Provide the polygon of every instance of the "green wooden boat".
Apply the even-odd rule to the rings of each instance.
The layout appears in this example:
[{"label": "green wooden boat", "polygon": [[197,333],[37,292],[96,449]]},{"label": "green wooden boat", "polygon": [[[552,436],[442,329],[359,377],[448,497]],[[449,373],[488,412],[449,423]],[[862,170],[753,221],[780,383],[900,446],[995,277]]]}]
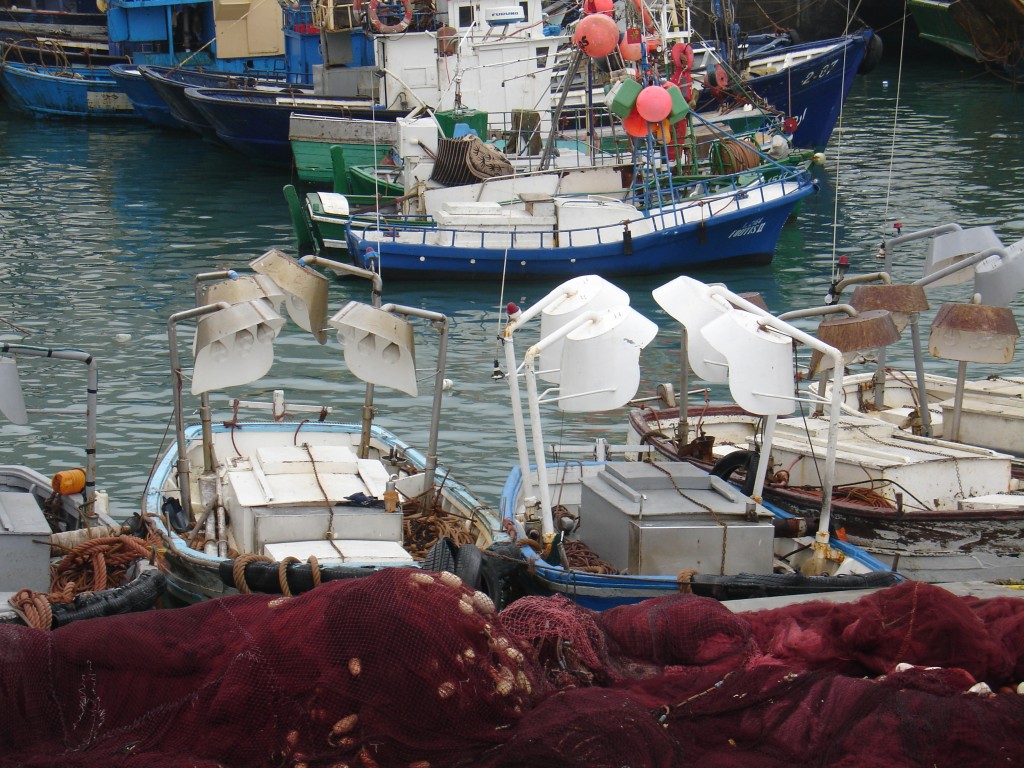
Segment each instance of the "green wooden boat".
[{"label": "green wooden boat", "polygon": [[920,37],[949,49],[960,55],[976,61],[982,61],[970,37],[964,29],[953,17],[950,10],[951,4],[950,0],[909,0],[909,9],[918,28]]},{"label": "green wooden boat", "polygon": [[357,197],[374,199],[375,197],[386,198],[392,198],[399,197],[405,194],[405,190],[400,180],[401,171],[399,167],[393,166],[367,164],[347,167],[347,177],[349,194]]}]

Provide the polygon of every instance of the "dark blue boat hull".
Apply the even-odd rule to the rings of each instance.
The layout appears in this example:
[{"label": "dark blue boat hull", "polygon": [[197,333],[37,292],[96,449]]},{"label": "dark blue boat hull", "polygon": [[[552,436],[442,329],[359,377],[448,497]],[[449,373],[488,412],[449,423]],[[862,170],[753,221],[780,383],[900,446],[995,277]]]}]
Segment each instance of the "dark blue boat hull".
[{"label": "dark blue boat hull", "polygon": [[[833,42],[843,44],[826,53],[774,73],[753,78],[744,82],[744,87],[755,93],[777,110],[798,120],[798,126],[792,137],[793,146],[800,148],[821,149],[827,145],[847,95],[866,53],[868,44],[873,34],[869,29],[859,33],[830,41],[823,41],[788,47],[780,51],[771,51],[766,55],[773,56],[789,53],[794,54]],[[698,108],[712,104],[711,96],[705,96]],[[752,63],[756,64],[758,57],[754,56]]]},{"label": "dark blue boat hull", "polygon": [[306,102],[299,104],[288,103],[284,92],[273,92],[244,90],[188,89],[185,94],[215,129],[219,139],[241,153],[261,163],[279,166],[291,166],[293,158],[289,135],[291,113],[350,117],[356,119],[376,119],[392,122],[407,112],[346,106],[345,100],[318,99],[322,107],[311,106]]},{"label": "dark blue boat hull", "polygon": [[110,74],[128,97],[136,111],[152,124],[161,127],[180,129],[181,125],[176,118],[172,115],[168,106],[141,74],[136,66],[128,64],[118,64],[110,67]]},{"label": "dark blue boat hull", "polygon": [[506,277],[510,278],[567,277],[590,274],[606,276],[677,273],[700,268],[730,264],[756,265],[770,263],[782,228],[799,202],[814,191],[813,183],[807,178],[788,194],[753,207],[716,215],[710,223],[692,222],[670,227],[640,237],[577,247],[483,248],[398,242],[395,238],[383,241],[365,239],[358,223],[347,226],[348,249],[358,267],[369,268],[378,260],[381,272],[391,276],[450,279]]}]

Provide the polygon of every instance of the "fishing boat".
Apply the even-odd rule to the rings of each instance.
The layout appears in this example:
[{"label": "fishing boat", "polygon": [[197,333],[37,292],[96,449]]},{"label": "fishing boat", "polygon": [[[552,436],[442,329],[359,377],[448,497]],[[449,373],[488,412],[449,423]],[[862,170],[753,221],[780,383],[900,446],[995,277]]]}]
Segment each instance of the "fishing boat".
[{"label": "fishing boat", "polygon": [[[965,228],[954,222],[903,235],[901,225],[894,226],[895,236],[883,240],[879,255],[883,263],[883,272],[846,277],[846,264],[828,290],[834,302],[846,287],[856,286],[848,302],[856,309],[890,309],[911,331],[915,370],[899,371],[886,366],[883,351],[872,374],[852,375],[844,386],[844,402],[852,412],[869,414],[896,424],[908,431],[986,447],[1018,456],[1024,455],[1024,440],[1020,439],[1022,379],[1004,375],[1001,368],[1013,361],[1019,331],[1009,305],[1024,288],[1024,239],[1006,246],[990,226]],[[933,361],[944,359],[957,361],[957,376],[950,377],[927,371],[918,317],[931,308],[925,291],[966,283],[974,277],[968,303],[942,305],[932,318],[928,349]],[[896,251],[910,243],[926,242],[923,275],[909,284],[890,284]],[[967,380],[968,363],[985,364],[990,372],[981,379]]]},{"label": "fishing boat", "polygon": [[699,106],[728,98],[753,99],[757,104],[762,102],[794,119],[796,124],[792,134],[793,146],[800,148],[824,148],[828,143],[844,102],[872,44],[880,45],[880,39],[870,29],[832,39],[790,46],[752,56],[741,63],[737,82],[730,87],[727,76],[723,81],[720,70],[715,76],[715,64],[710,60],[702,67],[696,64],[694,76],[703,80],[704,88]]},{"label": "fishing boat", "polygon": [[108,71],[107,67],[61,67],[6,61],[0,67],[0,85],[8,103],[20,112],[38,117],[69,117],[91,119],[142,119]]},{"label": "fishing boat", "polygon": [[1018,0],[909,0],[908,9],[917,25],[921,37],[946,48],[961,56],[994,68],[1001,74],[1016,80],[1024,73],[1024,49],[1024,10]]},{"label": "fishing boat", "polygon": [[22,40],[39,38],[52,40],[86,42],[103,45],[107,43],[106,15],[99,11],[94,3],[87,0],[38,0],[23,6],[13,3],[7,3],[0,10],[0,37],[10,40]]},{"label": "fishing boat", "polygon": [[0,357],[0,411],[12,424],[25,425],[29,420],[16,359],[45,359],[83,363],[87,366],[87,437],[84,468],[63,469],[49,478],[27,465],[0,464],[0,623],[24,623],[46,630],[84,619],[150,609],[163,593],[164,577],[148,564],[150,549],[146,542],[110,518],[105,494],[96,488],[96,438],[97,372],[95,359],[87,353],[70,349],[55,349],[3,342],[0,351],[8,357]]},{"label": "fishing boat", "polygon": [[664,273],[725,264],[770,264],[780,231],[798,203],[816,189],[807,172],[790,168],[773,173],[770,179],[759,169],[697,181],[666,191],[658,204],[644,205],[653,198],[635,186],[627,200],[590,195],[576,197],[523,195],[515,202],[446,202],[429,226],[396,218],[381,222],[352,220],[347,227],[348,251],[361,267],[375,260],[387,273],[422,277],[567,276],[597,273],[607,275]]},{"label": "fishing boat", "polygon": [[[178,600],[193,603],[241,591],[299,592],[327,580],[361,577],[386,567],[423,568],[460,575],[479,566],[479,550],[502,538],[496,514],[438,464],[437,449],[448,323],[443,314],[392,304],[379,305],[381,282],[376,274],[313,256],[300,262],[274,249],[252,262],[253,274],[207,273],[197,284],[199,305],[172,316],[168,324],[177,441],[160,459],[145,489],[145,519],[161,543],[160,561],[168,576],[168,589]],[[209,392],[256,381],[271,368],[273,339],[286,321],[274,309],[286,300],[292,318],[325,344],[329,324],[344,341],[346,361],[351,371],[368,383],[359,423],[333,422],[330,407],[292,403],[276,390],[272,404],[233,400],[231,419],[215,425],[209,413]],[[425,455],[373,422],[373,387],[383,386],[417,394],[413,329],[408,317],[426,319],[440,334],[428,447]],[[182,376],[175,339],[177,324],[189,319],[198,321],[191,392],[202,395],[202,423],[185,428],[182,408]],[[313,264],[373,281],[374,305],[350,302],[327,321],[328,278],[312,268]],[[250,409],[272,410],[273,419],[246,419]]]},{"label": "fishing boat", "polygon": [[409,113],[407,109],[380,109],[371,99],[314,96],[284,88],[277,92],[249,89],[189,88],[185,90],[185,97],[213,128],[219,140],[243,154],[271,165],[286,166],[291,164],[292,154],[288,136],[290,115],[295,112],[312,115],[346,116],[359,120],[378,120],[382,122],[390,122]]},{"label": "fishing boat", "polygon": [[[540,0],[531,0],[511,17],[499,0],[485,0],[472,14],[453,0],[441,4],[418,6],[392,26],[367,11],[372,38],[371,59],[387,66],[368,66],[353,52],[360,49],[353,35],[362,24],[343,14],[341,5],[321,19],[321,45],[326,63],[314,75],[314,94],[292,99],[257,96],[241,91],[201,91],[189,94],[214,125],[223,141],[256,160],[276,165],[291,163],[288,114],[352,117],[387,122],[421,107],[442,112],[467,104],[483,112],[511,114],[515,109],[535,116],[547,129],[550,124],[550,74],[545,63],[554,56],[554,49],[568,39],[563,35],[546,37],[540,21],[544,16]],[[494,76],[499,70],[508,87],[494,88]]]},{"label": "fishing boat", "polygon": [[248,89],[296,93],[308,90],[308,86],[294,82],[287,72],[246,72],[220,71],[203,67],[190,68],[141,64],[136,68],[139,76],[146,84],[158,104],[153,105],[162,112],[154,118],[171,127],[186,128],[208,139],[217,140],[216,129],[192,103],[185,94],[187,88]]},{"label": "fishing boat", "polygon": [[[619,22],[626,27],[625,40],[585,78],[566,64],[569,53],[563,50],[559,67],[564,69],[554,88],[561,93],[563,81],[571,83],[565,96],[569,105],[580,106],[587,102],[594,83],[611,77],[613,83],[619,71],[635,68],[645,56],[663,58],[675,83],[692,89],[694,107],[703,112],[728,105],[754,103],[788,118],[788,132],[795,148],[823,149],[828,143],[842,107],[857,74],[869,72],[881,59],[883,41],[870,29],[810,43],[798,43],[785,34],[741,44],[737,28],[724,29],[723,40],[702,40],[693,30],[689,8],[681,14],[679,28],[659,32],[664,23],[645,7],[642,17],[625,4]],[[644,55],[638,40],[646,38],[649,51]]]},{"label": "fishing boat", "polygon": [[[529,573],[516,579],[506,567],[503,580],[485,586],[499,604],[504,593],[524,584],[542,594],[559,594],[597,610],[683,590],[723,598],[852,589],[891,584],[901,578],[869,555],[829,534],[829,503],[822,505],[817,532],[809,531],[804,521],[738,490],[706,470],[688,464],[609,460],[600,449],[588,459],[560,445],[558,460],[546,459],[539,405],[555,401],[562,410],[576,413],[622,407],[637,393],[640,351],[658,331],[655,325],[628,307],[628,295],[593,274],[568,281],[526,311],[510,305],[503,340],[520,464],[511,472],[501,496],[502,522],[515,531],[520,556],[529,563]],[[715,337],[735,364],[728,367],[733,390],[754,410],[768,415],[791,408],[788,383],[776,375],[763,376],[762,365],[776,372],[792,355],[792,338],[808,341],[834,357],[835,351],[771,316],[729,312],[716,327]],[[540,314],[542,338],[527,350],[520,365],[514,356],[514,334]],[[533,452],[531,457],[519,398],[520,378],[525,380]],[[672,282],[659,294],[671,315],[676,309]],[[538,378],[552,385],[541,395],[538,391]]]},{"label": "fishing boat", "polygon": [[[749,489],[754,466],[768,462],[764,497],[793,511],[810,515],[826,494],[832,497],[833,516],[850,540],[909,577],[927,581],[1017,579],[1024,573],[1017,543],[1024,530],[1024,507],[1012,455],[979,446],[915,434],[898,423],[848,409],[850,386],[844,375],[837,375],[830,387],[819,381],[807,389],[812,398],[836,404],[838,411],[826,413],[819,404],[808,412],[770,424],[733,405],[636,411],[630,418],[630,442],[650,445],[666,459],[695,462],[726,478],[742,470]],[[852,356],[883,347],[898,339],[897,326],[883,327],[889,310],[876,309],[820,323],[818,336]],[[690,365],[702,377],[715,381],[713,365],[701,351],[690,354]],[[836,434],[836,450],[832,467],[821,467],[827,446],[826,434]],[[830,369],[811,359],[811,378],[827,375]],[[773,434],[770,450],[759,445],[760,435],[767,430]]]},{"label": "fishing boat", "polygon": [[53,66],[84,66],[88,67],[105,66],[129,62],[128,56],[110,53],[108,44],[104,41],[74,40],[57,37],[38,36],[26,38],[22,35],[4,35],[0,31],[0,59]]}]

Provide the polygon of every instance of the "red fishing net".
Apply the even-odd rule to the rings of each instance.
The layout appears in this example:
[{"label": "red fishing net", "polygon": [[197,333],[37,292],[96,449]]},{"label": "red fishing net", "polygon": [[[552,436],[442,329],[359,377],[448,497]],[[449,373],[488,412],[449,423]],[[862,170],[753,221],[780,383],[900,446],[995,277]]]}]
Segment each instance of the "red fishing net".
[{"label": "red fishing net", "polygon": [[[296,598],[248,594],[178,609],[84,621],[50,632],[0,625],[0,766],[129,766],[286,766],[371,768],[375,766],[790,766],[794,764],[840,766],[1024,765],[1024,697],[1008,690],[1024,678],[1024,600],[958,598],[935,586],[909,582],[849,604],[814,603],[740,615],[711,600],[682,594],[594,614],[561,598],[523,598],[495,616],[487,598],[464,588],[453,576],[393,569],[368,578],[329,583]],[[978,680],[990,684],[994,694],[966,692]],[[900,661],[918,666],[895,670]]]}]

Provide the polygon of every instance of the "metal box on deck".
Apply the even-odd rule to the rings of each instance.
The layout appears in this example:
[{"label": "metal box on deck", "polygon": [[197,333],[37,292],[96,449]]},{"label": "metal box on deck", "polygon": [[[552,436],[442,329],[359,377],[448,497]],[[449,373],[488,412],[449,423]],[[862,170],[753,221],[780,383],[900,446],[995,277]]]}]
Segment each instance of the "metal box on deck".
[{"label": "metal box on deck", "polygon": [[51,530],[34,496],[29,493],[6,491],[0,493],[0,592],[14,592],[25,587],[40,592],[49,592],[50,581],[49,566],[49,538]]},{"label": "metal box on deck", "polygon": [[613,566],[630,574],[647,575],[673,575],[684,569],[693,569],[705,574],[772,573],[774,528],[769,519],[747,520],[747,512],[755,508],[754,502],[721,479],[687,463],[667,462],[656,465],[640,462],[609,462],[597,476],[583,480],[579,537]]}]

